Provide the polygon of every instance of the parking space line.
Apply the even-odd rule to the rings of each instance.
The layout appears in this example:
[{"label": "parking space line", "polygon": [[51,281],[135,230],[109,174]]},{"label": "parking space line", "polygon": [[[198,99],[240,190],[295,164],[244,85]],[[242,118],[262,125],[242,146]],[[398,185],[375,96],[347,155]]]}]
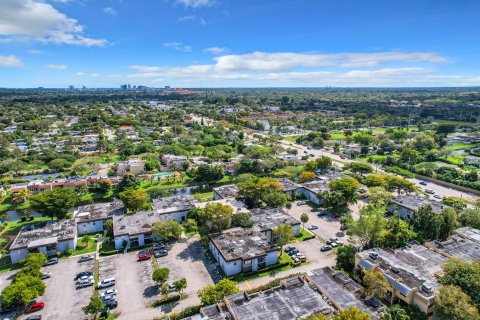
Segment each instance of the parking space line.
[{"label": "parking space line", "polygon": [[248,282],[249,281],[245,281],[245,285],[247,286],[248,290],[251,290],[252,288]]}]

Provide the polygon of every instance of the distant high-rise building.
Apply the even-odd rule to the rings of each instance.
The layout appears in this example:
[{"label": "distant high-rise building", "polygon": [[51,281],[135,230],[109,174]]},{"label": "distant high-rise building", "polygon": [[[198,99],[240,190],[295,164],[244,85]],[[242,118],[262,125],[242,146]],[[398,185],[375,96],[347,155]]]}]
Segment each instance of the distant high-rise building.
[{"label": "distant high-rise building", "polygon": [[128,88],[127,84],[124,84],[120,86],[121,90],[122,90],[126,91]]},{"label": "distant high-rise building", "polygon": [[128,90],[130,90],[131,89],[131,85],[129,83],[128,85]]},{"label": "distant high-rise building", "polygon": [[170,90],[172,88],[170,86],[166,85],[165,88],[166,90]]},{"label": "distant high-rise building", "polygon": [[75,85],[69,85],[69,91],[73,91],[75,89],[74,86]]}]

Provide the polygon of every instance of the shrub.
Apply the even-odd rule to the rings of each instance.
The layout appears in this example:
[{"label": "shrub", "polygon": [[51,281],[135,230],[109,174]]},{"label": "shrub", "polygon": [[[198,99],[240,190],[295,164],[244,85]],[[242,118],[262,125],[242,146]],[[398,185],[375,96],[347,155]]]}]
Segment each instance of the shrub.
[{"label": "shrub", "polygon": [[72,255],[74,251],[72,250],[74,249],[69,248],[71,249],[66,250],[65,255],[68,256]]},{"label": "shrub", "polygon": [[27,221],[27,217],[26,216],[22,216],[21,219],[22,222],[26,222]]},{"label": "shrub", "polygon": [[29,221],[33,221],[35,218],[33,215],[29,217]]}]

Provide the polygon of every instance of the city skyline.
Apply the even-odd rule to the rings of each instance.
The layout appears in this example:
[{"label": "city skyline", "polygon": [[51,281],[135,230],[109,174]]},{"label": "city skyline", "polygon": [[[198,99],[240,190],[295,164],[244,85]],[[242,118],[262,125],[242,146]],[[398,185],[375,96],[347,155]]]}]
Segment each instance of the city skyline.
[{"label": "city skyline", "polygon": [[0,87],[109,87],[117,87],[126,83],[156,87],[168,85],[175,87],[378,87],[479,86],[480,80],[479,45],[476,36],[480,30],[480,4],[475,1],[465,1],[460,4],[447,1],[406,1],[399,3],[345,1],[341,3],[282,0],[258,3],[254,1],[202,0],[131,1],[109,0],[104,1],[78,0],[4,0],[0,6]]}]

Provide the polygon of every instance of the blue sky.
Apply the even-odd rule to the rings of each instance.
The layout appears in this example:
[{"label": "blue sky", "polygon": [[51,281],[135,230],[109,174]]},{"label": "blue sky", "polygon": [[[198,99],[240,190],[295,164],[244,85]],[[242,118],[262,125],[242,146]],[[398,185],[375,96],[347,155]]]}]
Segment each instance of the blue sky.
[{"label": "blue sky", "polygon": [[124,83],[157,87],[168,85],[176,87],[222,87],[369,86],[378,87],[401,86],[479,86],[480,80],[480,1],[418,0],[388,1],[362,0],[327,1],[319,0],[50,0],[0,0],[0,87],[65,87],[69,85],[93,87],[116,87]]}]

